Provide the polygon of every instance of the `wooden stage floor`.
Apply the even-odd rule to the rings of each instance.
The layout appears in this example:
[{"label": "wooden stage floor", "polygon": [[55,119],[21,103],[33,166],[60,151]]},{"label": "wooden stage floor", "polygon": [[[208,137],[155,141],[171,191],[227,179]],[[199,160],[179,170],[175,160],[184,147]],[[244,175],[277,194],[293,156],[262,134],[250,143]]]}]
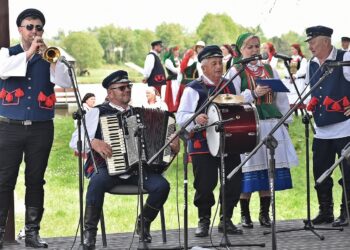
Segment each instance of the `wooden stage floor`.
[{"label": "wooden stage floor", "polygon": [[[325,239],[321,240],[309,230],[304,230],[304,225],[302,220],[291,220],[287,221],[277,221],[276,226],[276,230],[298,229],[298,231],[276,233],[277,249],[296,250],[314,250],[318,249],[337,250],[350,250],[350,228],[345,226],[343,231],[329,230],[316,230],[317,233],[323,235]],[[253,229],[244,229],[243,235],[228,237],[231,244],[237,246],[232,246],[227,249],[249,249],[253,250],[258,249],[272,249],[272,239],[271,234],[264,235],[265,228],[261,228],[255,221]],[[133,237],[133,233],[116,233],[107,235],[107,242],[108,246],[104,248],[102,244],[101,234],[97,236],[97,249],[128,249],[133,238],[133,243],[131,249],[138,249],[138,236]],[[163,244],[160,230],[152,232],[153,240],[151,244],[147,244],[149,249],[183,249],[183,229],[179,234],[178,230],[167,230],[167,243]],[[189,228],[188,243],[188,249],[224,249],[226,248],[213,247],[212,243],[217,246],[222,241],[222,234],[218,233],[217,229],[215,226],[212,231],[212,237],[199,238],[194,237],[194,228]],[[44,239],[49,243],[49,249],[66,250],[71,249],[74,241],[74,237],[56,237]],[[22,240],[19,245],[8,245],[4,246],[3,250],[13,250],[26,249]],[[79,249],[80,238],[79,235],[73,249]],[[265,247],[257,246],[241,246],[245,244],[265,244]],[[331,225],[322,225],[323,228],[331,228]]]}]

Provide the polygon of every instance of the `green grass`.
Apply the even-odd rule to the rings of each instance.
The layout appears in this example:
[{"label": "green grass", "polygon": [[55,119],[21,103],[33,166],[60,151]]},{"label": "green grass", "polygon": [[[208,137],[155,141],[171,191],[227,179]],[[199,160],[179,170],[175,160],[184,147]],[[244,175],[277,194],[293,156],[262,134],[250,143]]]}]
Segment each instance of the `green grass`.
[{"label": "green grass", "polygon": [[[68,145],[72,133],[74,129],[73,120],[69,117],[55,117],[55,139],[46,175],[45,196],[45,212],[41,226],[41,233],[43,237],[66,236],[74,235],[78,223],[79,211],[78,180],[78,173],[77,160]],[[294,189],[276,192],[276,211],[277,219],[300,219],[306,217],[306,191],[304,126],[301,122],[300,118],[296,118],[290,128],[290,132],[299,157],[300,165],[292,169],[292,174]],[[107,194],[104,207],[107,233],[132,231],[136,216],[137,196],[119,196]],[[184,206],[182,152],[165,174],[171,185],[171,192],[164,208],[167,228],[178,228],[177,216],[179,212],[181,225],[183,229],[183,210]],[[22,165],[16,191],[16,233],[23,227],[24,215],[23,206],[24,194],[23,171],[24,167]],[[189,164],[188,175],[189,227],[195,227],[197,223],[197,211],[193,203],[194,196],[192,168]],[[258,194],[254,192],[251,203],[251,214],[254,221],[258,220],[259,206]],[[312,174],[310,170],[311,182],[311,215],[315,215],[318,209]],[[335,212],[337,216],[341,194],[340,188],[335,183]],[[234,212],[234,222],[238,223],[240,211],[238,207]],[[152,225],[152,229],[160,229],[160,221],[158,217]],[[335,180],[339,179],[339,170],[336,170]],[[218,197],[218,188],[216,188],[216,197]],[[85,179],[85,189],[88,183]],[[211,210],[214,215],[215,207]],[[309,166],[312,170],[312,161]],[[310,152],[311,160],[313,154]]]},{"label": "green grass", "polygon": [[111,73],[117,70],[123,70],[127,71],[129,75],[129,79],[133,82],[141,82],[141,81],[143,77],[141,74],[134,70],[124,65],[104,65],[103,67],[96,69],[88,69],[90,74],[89,76],[78,76],[77,79],[78,83],[101,83],[103,79]]}]

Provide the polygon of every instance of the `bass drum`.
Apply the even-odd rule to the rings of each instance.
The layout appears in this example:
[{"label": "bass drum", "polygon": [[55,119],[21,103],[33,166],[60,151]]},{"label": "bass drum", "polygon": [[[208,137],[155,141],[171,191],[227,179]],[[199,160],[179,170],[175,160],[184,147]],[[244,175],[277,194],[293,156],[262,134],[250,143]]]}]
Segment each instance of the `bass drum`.
[{"label": "bass drum", "polygon": [[249,103],[239,104],[225,104],[211,103],[207,109],[208,121],[208,125],[213,124],[219,124],[223,120],[222,126],[224,135],[222,144],[221,139],[220,132],[218,132],[218,125],[215,125],[207,127],[206,132],[207,140],[210,153],[214,156],[220,157],[220,145],[223,145],[225,154],[234,153],[244,153],[249,152],[254,149],[259,142],[260,139],[258,114],[254,105]]}]

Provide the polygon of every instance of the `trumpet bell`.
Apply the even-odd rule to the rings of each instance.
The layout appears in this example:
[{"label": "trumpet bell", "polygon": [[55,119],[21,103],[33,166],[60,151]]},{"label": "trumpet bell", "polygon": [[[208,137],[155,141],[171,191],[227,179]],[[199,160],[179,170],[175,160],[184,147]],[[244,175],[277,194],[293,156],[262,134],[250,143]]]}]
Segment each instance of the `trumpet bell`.
[{"label": "trumpet bell", "polygon": [[61,54],[58,48],[54,47],[49,47],[43,52],[42,57],[45,60],[50,63],[56,63],[60,57],[61,55]]}]

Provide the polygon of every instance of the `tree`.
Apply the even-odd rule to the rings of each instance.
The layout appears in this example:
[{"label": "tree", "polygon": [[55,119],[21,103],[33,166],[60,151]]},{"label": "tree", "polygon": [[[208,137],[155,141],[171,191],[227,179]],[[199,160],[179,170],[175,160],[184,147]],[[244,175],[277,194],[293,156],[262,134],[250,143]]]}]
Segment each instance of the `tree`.
[{"label": "tree", "polygon": [[226,43],[230,44],[235,42],[238,35],[242,33],[244,30],[242,26],[237,24],[233,21],[231,17],[226,14],[206,14],[203,18],[200,24],[197,29],[197,34],[199,38],[208,44],[222,44]]},{"label": "tree", "polygon": [[180,24],[176,24],[170,23],[168,24],[164,22],[163,23],[157,26],[156,29],[156,36],[161,40],[166,47],[171,47],[176,45],[182,48],[183,48],[185,44],[184,45],[185,30]]},{"label": "tree", "polygon": [[144,61],[146,56],[150,50],[151,45],[149,44],[156,39],[156,36],[154,32],[149,30],[134,30],[134,39],[133,46],[129,48],[129,52],[130,60],[131,61],[138,65],[142,67],[144,66]]},{"label": "tree", "polygon": [[90,67],[99,67],[102,63],[103,50],[101,46],[96,37],[87,32],[71,32],[64,40],[63,45],[67,51],[69,53],[76,59],[78,70],[84,70]]},{"label": "tree", "polygon": [[[296,43],[300,44],[301,48],[302,51],[305,56],[309,58],[311,55],[311,54],[308,48],[308,44],[304,42],[306,38],[304,35],[301,35],[293,31],[288,31],[290,32],[281,35],[281,39],[288,42],[289,44],[290,45]],[[288,54],[290,54],[290,49],[289,47]],[[287,53],[286,50],[285,53]]]},{"label": "tree", "polygon": [[114,49],[116,45],[115,37],[118,36],[118,32],[117,28],[113,25],[112,24],[96,29],[96,31],[98,40],[102,47],[104,51],[104,58],[107,63],[114,63],[115,61],[115,56]]}]

